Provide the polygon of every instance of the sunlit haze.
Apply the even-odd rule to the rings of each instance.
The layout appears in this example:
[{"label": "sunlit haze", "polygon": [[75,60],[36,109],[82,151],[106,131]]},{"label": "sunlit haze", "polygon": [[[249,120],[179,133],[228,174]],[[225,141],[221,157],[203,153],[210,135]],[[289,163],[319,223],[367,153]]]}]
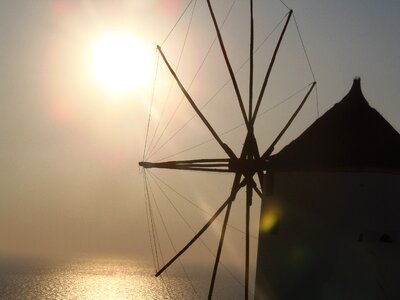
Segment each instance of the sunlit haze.
[{"label": "sunlit haze", "polygon": [[132,34],[126,33],[110,33],[103,36],[96,44],[93,50],[93,72],[95,77],[107,88],[116,93],[127,91],[143,86],[149,82],[152,68],[151,57],[149,52],[140,41],[135,38]]},{"label": "sunlit haze", "polygon": [[[146,216],[143,170],[139,168],[148,129],[146,159],[150,161],[227,157],[217,142],[208,142],[212,136],[183,95],[162,59],[156,51],[157,44],[195,102],[223,141],[239,156],[244,142],[245,127],[233,86],[218,43],[206,1],[192,1],[181,20],[179,18],[191,0],[123,0],[119,1],[13,0],[0,3],[0,256],[96,256],[137,257],[153,263]],[[360,76],[363,92],[370,105],[378,110],[396,130],[400,132],[400,1],[352,0],[321,1],[317,0],[285,0],[286,4],[293,9],[318,86],[318,99],[314,91],[295,120],[275,148],[277,152],[301,133],[348,92],[355,76]],[[162,214],[174,244],[172,247],[157,210],[153,211],[161,244],[168,249],[162,254],[167,259],[193,237],[193,231],[199,230],[228,197],[233,179],[230,174],[151,169],[148,178]],[[282,42],[255,125],[255,131],[261,154],[270,145],[300,103],[304,93],[279,105],[285,99],[313,81],[295,23],[291,19]],[[211,0],[246,109],[249,105],[249,1]],[[289,10],[278,0],[255,0],[255,31],[254,100],[258,96],[270,60],[284,23],[280,22]],[[243,270],[245,193],[240,192],[232,208],[230,223],[224,245],[223,262]],[[213,263],[213,255],[201,244],[197,243],[182,258],[187,261]],[[215,253],[223,223],[215,222],[202,237]],[[252,209],[252,237],[258,234],[260,200],[255,194]],[[271,231],[281,211],[262,217],[262,230]],[[255,252],[257,240],[252,238],[251,250]],[[279,23],[277,30],[262,42]],[[112,285],[127,284],[123,280]],[[171,189],[155,176],[167,183]]]}]

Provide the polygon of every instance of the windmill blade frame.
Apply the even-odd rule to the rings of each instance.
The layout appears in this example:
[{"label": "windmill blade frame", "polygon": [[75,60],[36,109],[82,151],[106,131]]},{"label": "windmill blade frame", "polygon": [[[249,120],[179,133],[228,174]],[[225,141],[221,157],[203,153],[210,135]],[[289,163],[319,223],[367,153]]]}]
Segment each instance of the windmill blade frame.
[{"label": "windmill blade frame", "polygon": [[[249,298],[249,282],[250,232],[250,208],[253,202],[253,191],[262,198],[264,192],[263,184],[264,176],[268,169],[268,159],[275,147],[301,110],[316,85],[314,81],[296,110],[279,134],[265,152],[260,156],[258,144],[254,132],[254,126],[268,83],[273,68],[290,20],[293,14],[293,10],[289,10],[284,26],[274,50],[263,81],[255,107],[253,108],[254,48],[254,29],[253,0],[249,0],[250,6],[250,60],[249,83],[249,108],[247,114],[235,75],[232,68],[210,0],[206,0],[217,35],[220,46],[235,92],[236,97],[244,120],[247,132],[239,159],[235,154],[230,146],[223,142],[212,125],[199,108],[168,61],[161,47],[156,47],[169,71],[175,80],[183,94],[199,118],[228,157],[229,158],[211,158],[207,159],[201,158],[196,159],[156,162],[143,161],[138,164],[145,169],[154,168],[184,170],[204,172],[231,173],[235,174],[230,195],[209,220],[187,244],[178,252],[162,267],[155,273],[158,277],[195,243],[198,238],[204,233],[222,212],[226,210],[213,269],[208,298],[212,298],[216,278],[232,204],[239,190],[246,186],[246,216],[245,221],[246,225],[245,266],[245,299]],[[260,185],[261,191],[257,186],[253,178],[257,175]]]}]

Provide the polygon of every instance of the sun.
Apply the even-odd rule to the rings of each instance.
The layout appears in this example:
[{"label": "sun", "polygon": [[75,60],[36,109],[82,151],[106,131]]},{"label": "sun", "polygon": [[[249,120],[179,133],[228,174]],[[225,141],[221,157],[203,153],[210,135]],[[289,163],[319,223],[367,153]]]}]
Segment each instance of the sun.
[{"label": "sun", "polygon": [[130,33],[120,33],[118,34],[105,34],[94,46],[92,58],[92,69],[95,77],[102,85],[112,92],[119,93],[133,90],[137,88],[146,85],[150,80],[152,66],[150,54],[143,44]]}]

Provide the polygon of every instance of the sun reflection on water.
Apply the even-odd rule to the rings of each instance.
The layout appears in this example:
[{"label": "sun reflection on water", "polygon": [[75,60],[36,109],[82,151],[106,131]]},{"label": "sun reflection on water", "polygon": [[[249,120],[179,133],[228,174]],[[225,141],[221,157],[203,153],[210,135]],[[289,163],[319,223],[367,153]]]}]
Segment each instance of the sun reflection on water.
[{"label": "sun reflection on water", "polygon": [[132,264],[114,262],[112,263],[98,263],[94,262],[80,267],[80,271],[74,276],[70,283],[70,293],[65,296],[69,299],[78,299],[87,300],[91,299],[102,300],[137,299],[159,299],[164,298],[164,292],[162,288],[155,278],[150,275],[148,268],[139,267]]},{"label": "sun reflection on water", "polygon": [[[73,298],[73,295],[76,293],[80,295],[80,299],[105,299],[119,299],[130,290],[132,286],[139,287],[139,288],[143,285],[143,281],[140,281],[140,278],[133,278],[135,279],[132,283],[132,278],[127,278],[123,276],[107,275],[84,275],[76,278],[76,281],[72,290],[70,298]],[[134,292],[137,294],[137,291]]]},{"label": "sun reflection on water", "polygon": [[160,282],[153,275],[152,269],[150,266],[132,261],[98,260],[93,261],[76,261],[72,263],[32,264],[21,263],[13,264],[5,264],[0,261],[0,299],[5,299],[9,300],[18,299],[23,299],[90,300],[155,299],[169,299],[168,293]]},{"label": "sun reflection on water", "polygon": [[[111,260],[107,259],[91,260],[82,260],[65,263],[46,263],[0,260],[0,299],[14,300],[25,299],[77,300],[125,300],[148,299],[192,299],[196,298],[205,299],[209,283],[209,270],[198,266],[191,274],[191,284],[182,273],[172,270],[168,272],[168,276],[164,277],[165,286],[160,278],[154,277],[154,269],[149,265],[140,261],[128,260]],[[216,298],[231,299],[242,298],[243,288],[225,274],[219,277],[219,286],[215,292]]]}]

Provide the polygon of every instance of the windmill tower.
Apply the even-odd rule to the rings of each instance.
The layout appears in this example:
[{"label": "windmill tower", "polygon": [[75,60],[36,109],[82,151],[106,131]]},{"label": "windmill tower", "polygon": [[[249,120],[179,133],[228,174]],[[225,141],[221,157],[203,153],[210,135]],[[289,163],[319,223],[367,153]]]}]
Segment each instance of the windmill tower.
[{"label": "windmill tower", "polygon": [[297,138],[276,154],[269,158],[266,177],[260,224],[256,287],[256,299],[400,299],[400,255],[400,134],[374,109],[368,104],[361,91],[360,79],[356,78],[349,93],[315,122]]},{"label": "windmill tower", "polygon": [[234,175],[230,193],[206,224],[199,230],[187,244],[183,247],[163,266],[157,271],[156,276],[160,275],[191,247],[223,212],[225,213],[210,283],[208,298],[212,298],[226,231],[233,202],[241,189],[245,189],[246,197],[246,204],[245,221],[246,225],[245,278],[245,299],[249,299],[250,223],[250,211],[255,193],[261,200],[265,193],[264,179],[268,170],[268,163],[276,145],[290,126],[306,102],[316,85],[315,80],[307,86],[301,102],[295,111],[269,147],[260,151],[254,131],[254,125],[257,119],[262,101],[283,39],[289,23],[293,16],[293,11],[289,10],[286,16],[283,28],[276,44],[270,61],[266,69],[265,75],[258,95],[254,96],[253,84],[254,62],[254,36],[253,1],[249,0],[250,8],[250,50],[249,95],[246,105],[240,92],[236,77],[231,65],[218,24],[210,0],[206,0],[224,59],[233,87],[246,129],[246,134],[240,154],[236,155],[229,145],[224,142],[198,106],[174,70],[160,46],[157,49],[161,57],[186,99],[225,154],[225,158],[197,158],[189,160],[181,160],[158,162],[143,161],[138,164],[145,169],[156,168],[178,170],[184,170],[204,172],[213,172],[230,173]]}]

